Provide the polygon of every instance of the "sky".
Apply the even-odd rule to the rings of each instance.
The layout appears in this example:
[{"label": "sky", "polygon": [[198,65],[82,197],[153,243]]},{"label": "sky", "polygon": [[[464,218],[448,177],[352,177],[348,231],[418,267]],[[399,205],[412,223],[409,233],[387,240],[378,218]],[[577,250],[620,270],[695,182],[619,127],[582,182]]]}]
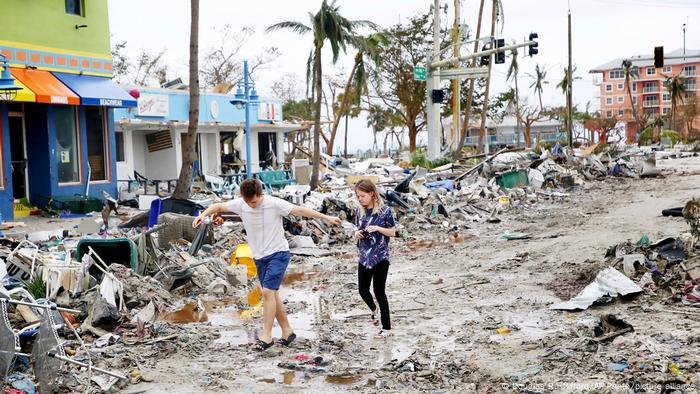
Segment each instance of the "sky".
[{"label": "sky", "polygon": [[[592,110],[599,109],[599,87],[594,84],[600,75],[588,73],[593,68],[616,58],[643,54],[652,55],[654,46],[664,45],[666,53],[683,47],[683,24],[686,23],[686,49],[700,49],[700,0],[503,0],[503,31],[497,30],[498,37],[521,42],[533,31],[539,34],[539,54],[532,57],[521,57],[519,85],[522,98],[531,103],[538,101],[530,86],[534,80],[526,74],[533,73],[536,63],[547,70],[547,81],[542,98],[545,106],[565,104],[565,97],[555,86],[563,77],[567,59],[567,11],[570,7],[572,18],[572,57],[575,68],[573,102],[583,108],[590,101]],[[254,57],[265,47],[275,46],[281,50],[281,57],[255,74],[259,94],[264,97],[274,97],[270,86],[283,75],[292,73],[302,89],[305,83],[306,60],[311,49],[311,35],[302,36],[286,31],[265,33],[266,27],[283,20],[296,20],[308,24],[308,12],[318,11],[321,0],[267,0],[249,1],[227,0],[200,0],[200,56],[214,47],[219,39],[215,29],[229,23],[234,30],[251,26],[255,31],[240,52],[241,57]],[[127,41],[126,52],[133,60],[142,49],[155,53],[164,50],[170,78],[180,77],[186,82],[189,47],[190,2],[186,0],[109,0],[109,14],[112,43]],[[387,28],[430,9],[433,0],[336,0],[341,12],[347,19],[365,19]],[[362,117],[350,121],[349,150],[366,149],[372,146],[371,130],[366,126],[366,120]],[[479,0],[461,0],[461,21],[473,31],[476,26]],[[493,66],[492,95],[508,90],[509,85],[505,79],[509,58],[505,64]],[[330,56],[324,59],[324,73],[332,74],[341,69],[350,72],[354,54],[350,51],[332,66]],[[447,5],[447,14],[441,13],[441,26],[451,28],[454,21],[454,0],[441,0],[441,5]],[[490,15],[490,1],[486,0],[485,21]],[[489,20],[482,28],[482,35],[489,33]]]}]

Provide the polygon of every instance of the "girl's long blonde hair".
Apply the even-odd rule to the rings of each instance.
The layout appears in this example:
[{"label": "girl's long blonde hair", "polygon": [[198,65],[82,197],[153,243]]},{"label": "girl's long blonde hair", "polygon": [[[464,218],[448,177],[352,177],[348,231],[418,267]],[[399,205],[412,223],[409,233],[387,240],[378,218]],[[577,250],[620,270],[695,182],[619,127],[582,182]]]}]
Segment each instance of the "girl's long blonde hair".
[{"label": "girl's long blonde hair", "polygon": [[[355,184],[355,192],[362,191],[373,195],[374,205],[373,211],[378,214],[382,214],[387,208],[383,200],[380,196],[378,192],[375,184],[371,181],[367,179],[362,179]],[[367,213],[365,207],[358,203],[359,208],[359,218],[365,217]]]}]

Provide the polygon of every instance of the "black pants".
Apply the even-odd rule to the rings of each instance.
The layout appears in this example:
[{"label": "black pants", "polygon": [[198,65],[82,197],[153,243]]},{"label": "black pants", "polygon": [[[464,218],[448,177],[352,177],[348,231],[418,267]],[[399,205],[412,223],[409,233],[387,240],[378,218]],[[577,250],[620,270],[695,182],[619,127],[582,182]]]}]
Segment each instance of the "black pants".
[{"label": "black pants", "polygon": [[369,289],[371,281],[375,282],[373,284],[374,295],[380,308],[382,328],[387,330],[391,330],[390,317],[390,313],[388,301],[385,290],[386,282],[389,266],[389,260],[384,260],[372,268],[367,268],[361,264],[358,264],[358,284],[359,292],[363,300],[372,311],[376,311],[376,306]]}]

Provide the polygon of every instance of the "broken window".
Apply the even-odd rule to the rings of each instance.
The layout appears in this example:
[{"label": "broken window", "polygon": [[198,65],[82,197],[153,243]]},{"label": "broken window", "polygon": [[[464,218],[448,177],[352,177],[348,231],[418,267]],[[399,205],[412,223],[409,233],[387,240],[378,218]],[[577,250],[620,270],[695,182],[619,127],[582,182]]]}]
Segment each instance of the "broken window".
[{"label": "broken window", "polygon": [[76,108],[71,106],[55,106],[53,110],[54,111],[56,134],[56,155],[58,163],[58,183],[65,183],[80,182],[80,164],[76,117]]},{"label": "broken window", "polygon": [[100,107],[86,107],[86,126],[87,140],[88,162],[90,166],[90,181],[103,181],[108,179],[108,168],[106,136],[106,131],[104,115],[104,108]]}]

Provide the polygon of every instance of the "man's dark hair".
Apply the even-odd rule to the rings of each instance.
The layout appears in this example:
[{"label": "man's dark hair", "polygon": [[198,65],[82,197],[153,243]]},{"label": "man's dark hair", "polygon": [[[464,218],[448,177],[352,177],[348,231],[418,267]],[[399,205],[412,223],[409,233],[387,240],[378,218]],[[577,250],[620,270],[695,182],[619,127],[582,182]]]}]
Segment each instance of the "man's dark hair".
[{"label": "man's dark hair", "polygon": [[249,200],[257,196],[263,196],[263,191],[262,184],[258,180],[254,179],[245,179],[240,185],[240,191],[241,195],[245,200]]}]

